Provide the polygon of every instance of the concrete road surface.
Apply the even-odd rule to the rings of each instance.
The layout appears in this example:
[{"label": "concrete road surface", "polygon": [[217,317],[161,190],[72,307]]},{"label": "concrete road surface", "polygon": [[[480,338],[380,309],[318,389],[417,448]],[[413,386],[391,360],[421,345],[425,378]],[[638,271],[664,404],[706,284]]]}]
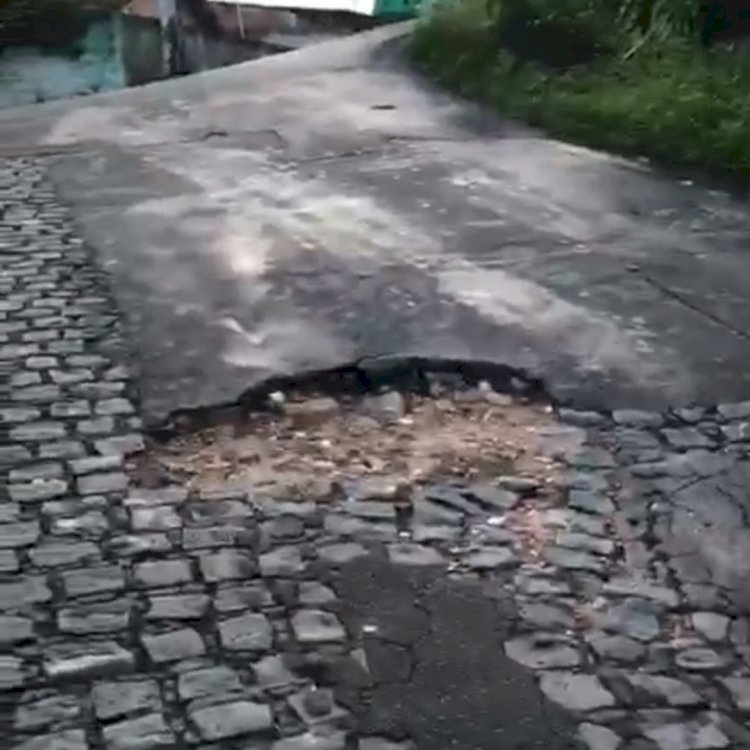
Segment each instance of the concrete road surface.
[{"label": "concrete road surface", "polygon": [[497,361],[540,375],[554,395],[579,407],[645,406],[651,408],[702,401],[735,401],[750,397],[748,209],[727,194],[661,176],[641,165],[553,141],[437,90],[407,68],[399,49],[406,27],[397,26],[230,68],[132,90],[1,113],[0,142],[7,153],[47,153],[51,177],[76,216],[81,230],[113,277],[114,290],[138,348],[145,416],[156,422],[174,410],[227,401],[271,375],[332,367],[369,355],[392,354]]}]

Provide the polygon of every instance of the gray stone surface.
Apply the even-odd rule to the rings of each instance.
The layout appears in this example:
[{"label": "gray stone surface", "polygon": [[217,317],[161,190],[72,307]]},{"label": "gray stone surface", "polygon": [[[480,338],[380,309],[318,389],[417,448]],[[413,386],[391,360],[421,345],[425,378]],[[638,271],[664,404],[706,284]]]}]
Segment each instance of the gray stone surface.
[{"label": "gray stone surface", "polygon": [[227,667],[219,666],[210,668],[196,670],[183,673],[178,677],[178,694],[181,700],[187,701],[203,697],[214,697],[242,691],[242,685],[236,672]]},{"label": "gray stone surface", "polygon": [[260,556],[260,568],[261,574],[265,577],[282,577],[297,576],[304,570],[305,566],[298,548],[290,546],[286,547],[281,547]]},{"label": "gray stone surface", "polygon": [[590,750],[617,750],[622,744],[622,739],[614,732],[606,727],[590,723],[583,723],[579,728],[579,734]]},{"label": "gray stone surface", "polygon": [[15,712],[14,723],[14,728],[27,731],[40,729],[52,725],[73,720],[79,717],[81,713],[80,703],[74,696],[58,695],[51,696],[20,705]]},{"label": "gray stone surface", "polygon": [[172,594],[160,596],[153,596],[149,598],[149,607],[146,617],[152,620],[184,620],[199,619],[205,615],[211,603],[210,597],[204,594]]},{"label": "gray stone surface", "polygon": [[124,680],[115,682],[101,682],[94,685],[91,692],[92,701],[96,715],[99,719],[107,720],[146,709],[157,710],[161,704],[160,694],[158,684],[152,680]]},{"label": "gray stone surface", "polygon": [[590,711],[615,706],[615,700],[612,694],[604,688],[599,680],[594,676],[561,671],[542,674],[540,682],[541,688],[547,697],[568,709],[575,711]]},{"label": "gray stone surface", "polygon": [[341,564],[345,564],[368,554],[367,549],[361,544],[354,542],[340,542],[342,543],[327,544],[318,548],[317,553],[320,559],[327,563],[335,565]]},{"label": "gray stone surface", "polygon": [[49,648],[45,654],[44,671],[48,678],[53,681],[79,680],[104,675],[115,675],[130,672],[135,664],[134,654],[114,641],[85,641],[68,644],[60,644]]},{"label": "gray stone surface", "polygon": [[167,726],[163,716],[159,714],[152,713],[141,717],[125,720],[105,727],[103,731],[106,745],[113,750],[150,750],[150,748],[167,748],[174,747],[175,736]]},{"label": "gray stone surface", "polygon": [[535,634],[514,639],[505,643],[505,653],[513,660],[532,669],[571,668],[580,664],[581,658],[575,643],[572,639],[551,634]]},{"label": "gray stone surface", "polygon": [[388,546],[388,556],[391,562],[398,565],[419,566],[427,566],[444,565],[445,561],[441,555],[434,549],[430,547],[411,543],[403,543],[393,544]]},{"label": "gray stone surface", "polygon": [[150,561],[137,564],[134,569],[134,577],[137,584],[145,588],[152,588],[167,587],[190,582],[192,578],[192,572],[188,561],[182,560],[163,560],[159,561]]},{"label": "gray stone surface", "polygon": [[269,732],[273,724],[273,720],[270,708],[266,705],[251,701],[239,701],[200,709],[190,711],[190,718],[204,740],[218,740],[248,734]]},{"label": "gray stone surface", "polygon": [[346,635],[345,631],[340,621],[334,614],[320,610],[310,609],[304,609],[296,613],[292,618],[291,623],[296,639],[302,644],[312,644],[342,641]]},{"label": "gray stone surface", "polygon": [[715,748],[723,748],[729,746],[729,741],[725,734],[717,727],[711,724],[705,724],[695,721],[680,723],[667,723],[655,726],[646,726],[643,731],[646,737],[652,740],[660,750],[711,750]]},{"label": "gray stone surface", "polygon": [[85,731],[74,729],[30,738],[20,742],[13,746],[13,750],[88,750],[88,744],[85,737]]},{"label": "gray stone surface", "polygon": [[157,664],[190,658],[203,655],[205,651],[205,646],[199,634],[193,629],[186,628],[155,635],[144,635],[141,640],[151,660]]},{"label": "gray stone surface", "polygon": [[750,713],[750,677],[728,677],[721,680],[724,685],[731,695],[733,700],[738,708],[743,711]]},{"label": "gray stone surface", "polygon": [[219,625],[221,641],[224,647],[230,651],[266,651],[271,647],[273,634],[270,623],[263,614],[246,614],[241,616],[223,621]]},{"label": "gray stone surface", "polygon": [[223,550],[215,553],[208,553],[200,556],[200,567],[203,577],[207,582],[212,583],[229,580],[250,578],[254,576],[258,566],[247,553],[231,550]]}]

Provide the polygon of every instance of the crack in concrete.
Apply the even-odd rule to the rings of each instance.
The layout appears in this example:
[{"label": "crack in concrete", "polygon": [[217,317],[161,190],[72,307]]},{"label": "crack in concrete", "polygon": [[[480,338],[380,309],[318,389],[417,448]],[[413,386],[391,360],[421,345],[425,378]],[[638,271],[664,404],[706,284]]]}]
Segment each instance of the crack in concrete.
[{"label": "crack in concrete", "polygon": [[750,332],[744,330],[735,326],[720,316],[705,309],[688,299],[683,295],[658,281],[652,277],[643,273],[639,273],[640,278],[664,295],[674,300],[687,309],[699,315],[739,337],[744,339],[750,341]]}]

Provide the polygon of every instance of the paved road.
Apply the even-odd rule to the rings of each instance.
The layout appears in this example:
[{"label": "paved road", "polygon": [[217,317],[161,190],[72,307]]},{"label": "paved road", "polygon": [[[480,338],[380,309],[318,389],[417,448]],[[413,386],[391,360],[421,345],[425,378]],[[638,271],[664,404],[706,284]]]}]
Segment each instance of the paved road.
[{"label": "paved road", "polygon": [[8,750],[511,750],[587,748],[594,750],[750,750],[750,523],[747,486],[750,475],[750,403],[669,412],[561,412],[556,446],[567,491],[552,499],[525,483],[522,491],[428,484],[415,500],[413,517],[397,524],[391,505],[361,497],[338,502],[281,502],[252,486],[189,492],[176,484],[148,490],[128,479],[123,456],[143,449],[137,382],[128,373],[121,321],[102,275],[55,196],[41,160],[0,160],[0,733]]},{"label": "paved road", "polygon": [[335,366],[362,356],[389,353],[487,360],[516,365],[545,378],[554,394],[579,406],[664,405],[740,400],[750,393],[748,358],[750,268],[746,258],[748,216],[745,205],[722,193],[661,178],[642,166],[554,142],[432,89],[404,67],[398,55],[397,27],[286,55],[147,88],[0,114],[0,141],[6,149],[49,147],[51,177],[75,212],[85,237],[101,255],[140,350],[145,418],[156,422],[175,409],[227,401],[272,374]]}]

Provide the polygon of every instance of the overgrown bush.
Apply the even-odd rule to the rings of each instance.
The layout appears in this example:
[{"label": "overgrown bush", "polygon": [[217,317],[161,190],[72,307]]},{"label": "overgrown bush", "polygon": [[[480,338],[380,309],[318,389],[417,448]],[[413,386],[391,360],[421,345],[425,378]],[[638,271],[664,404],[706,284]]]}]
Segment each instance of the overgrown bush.
[{"label": "overgrown bush", "polygon": [[[652,4],[649,22],[642,27],[641,5],[634,0],[613,1],[609,8],[572,0],[526,0],[455,0],[437,7],[417,29],[412,42],[412,57],[431,75],[462,94],[491,103],[506,114],[545,128],[561,138],[630,155],[648,156],[670,164],[689,165],[750,176],[750,53],[719,46],[707,48],[701,44],[701,6],[692,4],[695,14],[691,19],[685,0],[675,0],[672,6]],[[553,6],[553,11],[541,10],[540,23],[566,25],[561,7],[582,9],[571,21],[579,36],[583,27],[591,37],[605,20],[597,46],[572,64],[543,49],[529,56],[529,45],[502,36],[509,7],[526,9]],[[535,29],[534,18],[527,15],[519,30]],[[613,30],[605,26],[614,13]]]},{"label": "overgrown bush", "polygon": [[498,30],[498,38],[502,44],[523,59],[535,60],[554,67],[565,67],[590,62],[597,56],[613,47],[613,35],[616,29],[613,5],[605,0],[488,0],[488,11]]}]

